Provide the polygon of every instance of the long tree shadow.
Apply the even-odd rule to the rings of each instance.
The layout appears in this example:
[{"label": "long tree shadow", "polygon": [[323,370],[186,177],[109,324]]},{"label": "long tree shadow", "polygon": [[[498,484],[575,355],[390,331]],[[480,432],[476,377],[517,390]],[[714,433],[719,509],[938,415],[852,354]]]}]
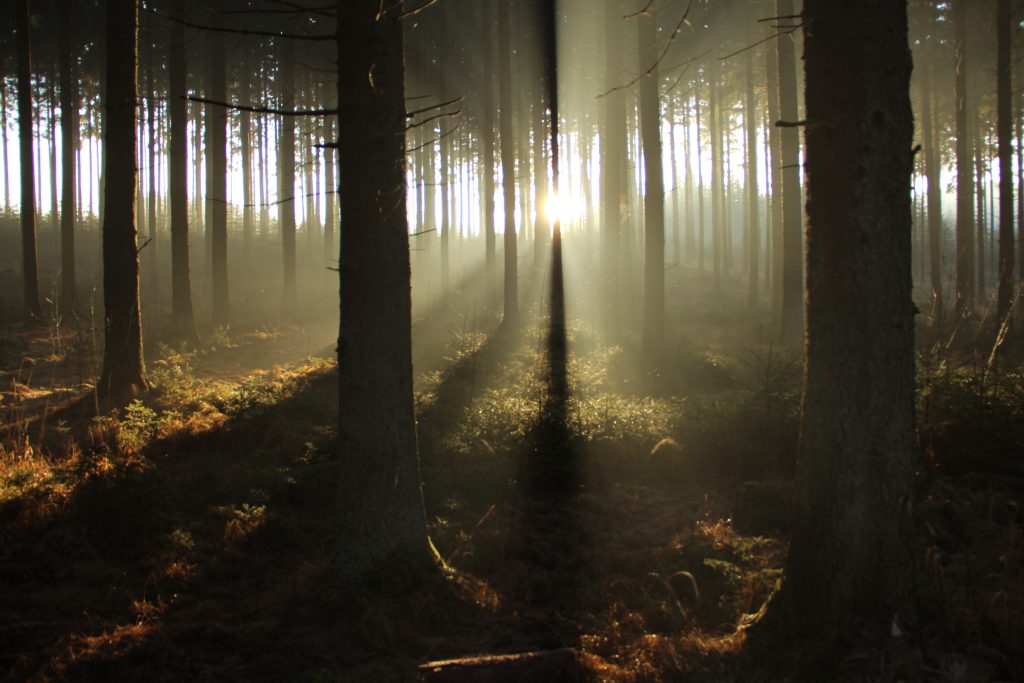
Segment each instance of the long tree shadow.
[{"label": "long tree shadow", "polygon": [[530,574],[523,597],[534,609],[531,614],[541,647],[573,646],[576,626],[567,615],[580,606],[586,592],[589,542],[585,519],[587,513],[581,494],[584,488],[582,443],[569,426],[570,396],[564,283],[560,234],[556,232],[550,255],[550,286],[548,314],[543,348],[545,357],[543,368],[544,397],[537,421],[524,446],[519,465],[519,499],[518,532],[512,551]]}]

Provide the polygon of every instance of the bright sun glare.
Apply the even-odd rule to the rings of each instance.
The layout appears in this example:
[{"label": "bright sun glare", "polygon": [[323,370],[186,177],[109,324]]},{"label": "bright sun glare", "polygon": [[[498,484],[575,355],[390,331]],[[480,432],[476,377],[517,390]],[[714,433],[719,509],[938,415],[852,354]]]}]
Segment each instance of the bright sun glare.
[{"label": "bright sun glare", "polygon": [[549,221],[553,222],[557,220],[564,224],[575,217],[583,214],[584,210],[580,200],[564,193],[551,193],[546,200],[544,206],[545,215]]}]

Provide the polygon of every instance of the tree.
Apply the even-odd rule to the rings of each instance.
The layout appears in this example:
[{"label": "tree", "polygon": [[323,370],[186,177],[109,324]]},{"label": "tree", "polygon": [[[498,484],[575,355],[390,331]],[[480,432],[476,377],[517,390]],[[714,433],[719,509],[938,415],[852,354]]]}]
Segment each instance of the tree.
[{"label": "tree", "polygon": [[[207,105],[205,135],[207,171],[206,203],[207,231],[211,235],[213,318],[214,325],[225,326],[229,323],[229,308],[227,258],[227,108],[217,105]],[[209,97],[219,102],[226,101],[226,86],[224,32],[211,31],[207,34],[209,66],[208,79]]]},{"label": "tree", "polygon": [[[782,288],[781,337],[785,343],[792,345],[798,344],[802,327],[803,305],[803,225],[799,157],[800,139],[796,124],[798,103],[794,43],[791,32],[781,32],[778,39],[779,112],[783,121],[794,124],[783,128],[780,135],[781,167],[776,169],[781,172],[782,184],[782,263],[781,284]],[[777,17],[790,17],[794,15],[793,0],[777,0]]]},{"label": "tree", "polygon": [[494,109],[492,80],[490,76],[493,71],[493,47],[490,40],[493,35],[493,3],[485,1],[482,5],[482,19],[481,30],[484,37],[481,43],[484,77],[481,83],[481,143],[483,147],[482,170],[482,190],[484,197],[483,217],[485,244],[486,301],[492,306],[496,301],[496,252],[494,182]]},{"label": "tree", "polygon": [[[297,304],[296,263],[295,182],[295,119],[291,116],[282,116],[281,121],[281,138],[278,151],[279,169],[278,208],[280,215],[280,227],[283,251],[283,301],[286,314],[294,314]],[[294,50],[289,39],[280,39],[280,54],[278,74],[281,103],[281,108],[287,111],[295,108]]]},{"label": "tree", "polygon": [[1010,311],[1014,262],[1014,205],[1012,155],[1011,61],[1011,13],[1010,0],[997,0],[996,30],[997,34],[997,110],[1000,209],[999,236],[999,254],[997,304],[998,321],[1002,321]]},{"label": "tree", "polygon": [[966,54],[967,32],[967,0],[953,0],[955,43],[956,150],[957,206],[956,225],[956,286],[955,319],[960,320],[971,311],[975,292],[974,269],[974,248],[972,239],[974,228],[974,186],[971,138],[967,117],[967,65]]},{"label": "tree", "polygon": [[640,68],[646,70],[639,83],[640,123],[646,182],[644,196],[644,311],[642,345],[646,356],[656,355],[660,351],[664,337],[665,286],[664,281],[664,195],[659,82],[657,62],[658,58],[654,12],[649,9],[636,17],[638,36],[638,51]]},{"label": "tree", "polygon": [[336,569],[344,579],[358,580],[384,572],[402,581],[421,575],[433,566],[426,531],[419,472],[412,390],[410,268],[406,211],[404,65],[402,24],[403,2],[381,6],[377,0],[339,0],[337,5],[338,107],[346,114],[338,118],[338,174],[341,215],[340,241],[339,424],[338,441],[342,456],[339,507],[339,532],[335,554]]},{"label": "tree", "polygon": [[499,77],[499,127],[504,206],[504,274],[503,321],[514,324],[518,317],[518,264],[515,216],[515,162],[514,155],[515,143],[513,131],[511,89],[511,53],[509,2],[502,1],[498,3],[498,55]]},{"label": "tree", "polygon": [[900,608],[910,576],[910,546],[904,534],[915,460],[913,306],[911,295],[911,227],[910,192],[913,122],[909,96],[911,65],[905,0],[868,0],[858,3],[806,0],[804,8],[807,127],[807,263],[805,368],[798,477],[800,508],[780,600],[793,619],[813,619],[837,627],[858,618],[883,615],[889,620]]},{"label": "tree", "polygon": [[619,271],[622,195],[623,191],[622,168],[626,152],[626,132],[625,97],[620,85],[623,45],[621,22],[623,14],[620,0],[605,0],[604,45],[605,61],[604,66],[605,88],[611,90],[602,96],[602,130],[600,135],[602,228],[601,242],[605,332],[607,337],[617,337],[619,312]]},{"label": "tree", "polygon": [[62,0],[59,16],[60,48],[59,60],[62,161],[62,178],[60,220],[61,248],[61,308],[64,315],[74,315],[76,308],[75,210],[75,160],[76,134],[78,127],[77,104],[77,74],[73,72],[74,54],[75,49],[72,36],[73,3],[68,0]]},{"label": "tree", "polygon": [[18,62],[17,67],[18,83],[17,94],[20,144],[22,268],[23,272],[24,305],[29,315],[33,317],[41,317],[42,313],[39,292],[35,216],[36,205],[35,190],[35,169],[33,154],[30,20],[29,0],[18,0],[16,9]]},{"label": "tree", "polygon": [[107,7],[106,65],[107,75],[104,139],[106,172],[106,196],[103,223],[104,346],[103,365],[98,391],[109,400],[118,403],[147,387],[143,361],[139,295],[139,260],[136,241],[135,203],[137,180],[136,156],[137,42],[137,0],[109,0]]},{"label": "tree", "polygon": [[172,335],[175,340],[185,342],[195,342],[198,338],[195,324],[191,290],[189,250],[189,227],[187,186],[189,170],[187,156],[188,141],[187,126],[187,103],[184,97],[187,92],[187,72],[185,56],[185,36],[181,23],[171,21],[168,36],[169,89],[168,108],[170,123],[169,156],[169,179],[171,235],[172,281]]}]

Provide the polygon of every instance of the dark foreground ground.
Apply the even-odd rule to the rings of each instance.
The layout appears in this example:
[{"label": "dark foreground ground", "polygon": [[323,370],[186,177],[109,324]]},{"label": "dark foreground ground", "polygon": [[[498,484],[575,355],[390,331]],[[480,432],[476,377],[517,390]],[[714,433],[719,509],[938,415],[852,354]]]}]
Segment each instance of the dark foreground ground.
[{"label": "dark foreground ground", "polygon": [[574,647],[592,681],[771,681],[800,670],[808,681],[1018,681],[1024,676],[1024,554],[1019,507],[1024,489],[1024,374],[1012,363],[990,369],[962,350],[923,348],[919,362],[921,460],[915,553],[919,560],[921,623],[896,632],[887,624],[866,624],[825,659],[795,650],[759,660],[744,657],[745,634],[780,581],[787,543],[800,373],[795,357],[759,340],[759,324],[744,313],[742,285],[713,302],[706,281],[681,266],[670,273],[671,345],[660,364],[636,356],[633,334],[610,341],[589,298],[588,266],[567,256],[567,357],[552,342],[548,276],[539,271],[524,285],[527,319],[516,329],[499,328],[496,315],[451,305],[418,312],[415,324],[419,438],[429,532],[444,566],[413,593],[341,585],[329,571],[338,457],[333,444],[337,397],[331,323],[245,324],[209,335],[198,349],[150,348],[151,391],[120,412],[98,416],[91,386],[96,356],[85,329],[8,326],[0,343],[0,671],[13,680],[199,680],[414,681],[418,663],[462,655]]}]

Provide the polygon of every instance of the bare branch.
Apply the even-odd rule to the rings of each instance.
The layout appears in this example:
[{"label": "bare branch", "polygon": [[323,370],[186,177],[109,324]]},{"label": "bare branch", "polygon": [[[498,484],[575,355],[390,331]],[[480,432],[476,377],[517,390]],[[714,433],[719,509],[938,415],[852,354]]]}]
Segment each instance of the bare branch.
[{"label": "bare branch", "polygon": [[200,24],[188,20],[163,13],[151,8],[144,8],[146,12],[158,17],[172,21],[194,29],[227,33],[249,36],[257,36],[315,41],[334,41],[337,37],[333,34],[296,34],[281,32],[229,28]]},{"label": "bare branch", "polygon": [[198,96],[182,96],[183,98],[193,102],[212,105],[235,110],[257,113],[286,116],[319,116],[334,115],[338,114],[338,109],[332,109],[289,110],[267,107],[236,104],[215,100]]}]

